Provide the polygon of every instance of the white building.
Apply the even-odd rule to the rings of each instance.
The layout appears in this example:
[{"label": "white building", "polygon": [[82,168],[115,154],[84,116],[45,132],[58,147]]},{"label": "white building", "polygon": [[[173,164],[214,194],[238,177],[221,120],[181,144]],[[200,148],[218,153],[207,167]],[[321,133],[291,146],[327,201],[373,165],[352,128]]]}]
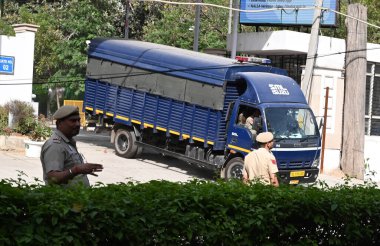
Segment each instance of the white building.
[{"label": "white building", "polygon": [[[317,56],[313,77],[313,82],[311,92],[310,105],[314,113],[318,117],[323,117],[324,112],[325,94],[325,89],[327,86],[331,89],[329,93],[326,144],[324,171],[328,173],[340,169],[340,155],[342,135],[342,118],[344,91],[344,80],[345,40],[323,36],[320,35]],[[310,34],[284,30],[282,31],[247,33],[238,33],[237,52],[257,56],[270,58],[274,66],[283,68],[288,70],[290,76],[300,83],[303,70],[306,63]],[[379,181],[380,179],[380,156],[376,154],[380,147],[380,45],[368,43],[367,46],[367,69],[366,114],[365,157],[368,160],[369,168],[377,173],[373,179]],[[227,49],[231,51],[231,36],[228,37]]]},{"label": "white building", "polygon": [[[38,26],[29,24],[17,24],[13,25],[16,36],[8,36],[0,35],[0,66],[5,66],[0,68],[0,105],[3,105],[11,100],[19,100],[27,102],[32,102],[32,92],[33,72],[34,52],[35,36]],[[35,106],[35,110],[38,110],[38,106]]]}]

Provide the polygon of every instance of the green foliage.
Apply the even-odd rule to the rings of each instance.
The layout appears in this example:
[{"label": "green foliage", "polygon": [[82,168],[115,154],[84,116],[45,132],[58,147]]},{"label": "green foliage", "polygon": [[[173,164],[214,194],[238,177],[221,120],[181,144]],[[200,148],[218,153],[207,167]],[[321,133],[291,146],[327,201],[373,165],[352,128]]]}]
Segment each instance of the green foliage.
[{"label": "green foliage", "polygon": [[[365,6],[367,7],[367,16],[368,22],[375,25],[380,26],[380,2],[375,0],[358,0],[354,2],[360,3]],[[380,43],[380,34],[377,28],[372,27],[368,26],[367,31],[368,42],[375,43]]]},{"label": "green foliage", "polygon": [[0,106],[0,135],[9,135],[11,130],[8,127],[8,111],[4,106]]},{"label": "green foliage", "polygon": [[[87,60],[87,47],[86,40],[90,40],[95,37],[102,36],[109,37],[120,36],[122,32],[124,11],[121,0],[69,0],[67,1],[31,1],[21,5],[17,3],[7,3],[5,21],[10,24],[21,23],[28,23],[35,24],[40,26],[36,34],[35,53],[35,76],[34,81],[38,83],[44,83],[44,85],[33,90],[37,94],[42,94],[46,93],[48,88],[61,87],[65,87],[65,96],[72,99],[79,98],[82,94],[84,90],[84,82],[85,68]],[[45,84],[48,82],[54,84]]]},{"label": "green foliage", "polygon": [[31,104],[29,103],[18,100],[12,100],[5,105],[5,109],[13,115],[12,123],[11,123],[13,131],[24,135],[29,133],[31,130],[31,124],[34,120],[34,110]]},{"label": "green foliage", "polygon": [[164,4],[160,3],[137,1],[130,1],[131,8],[130,6],[129,23],[129,38],[139,40],[143,40],[144,36],[144,31],[145,27],[155,21],[160,20],[163,16],[161,12],[164,8]]},{"label": "green foliage", "polygon": [[[349,4],[359,3],[367,7],[367,21],[372,24],[380,26],[380,2],[375,0],[340,0],[340,12],[347,14],[347,8]],[[331,36],[333,37],[345,39],[346,35],[345,17],[338,14],[338,28],[334,29],[326,29],[322,30],[323,34],[327,36]],[[380,34],[378,31],[378,29],[370,26],[368,26],[367,30],[368,42],[373,43],[380,43]]]},{"label": "green foliage", "polygon": [[[45,84],[41,86],[34,86],[33,92],[38,95],[45,95],[49,88],[65,87],[64,98],[79,99],[83,96],[86,59],[86,41],[98,36],[109,37],[124,37],[125,0],[61,0],[57,1],[45,0],[21,1],[2,1],[4,5],[3,17],[0,21],[0,34],[13,35],[12,24],[21,23],[28,23],[40,25],[36,35],[35,49],[34,82]],[[188,49],[192,49],[194,33],[191,29],[194,25],[195,6],[172,5],[159,3],[131,1],[131,5],[129,18],[130,38],[149,41]],[[228,24],[228,10],[219,8],[202,6],[201,13],[199,44],[199,49],[212,48],[225,48]],[[368,21],[376,25],[380,25],[380,2],[372,0],[342,0],[341,3],[340,12],[347,13],[347,4],[357,2],[368,6]],[[344,21],[345,17],[340,16],[338,29],[322,29],[323,34],[340,38],[346,38]],[[380,43],[380,34],[376,28],[368,27],[368,42]],[[229,7],[229,0],[209,0],[205,2]],[[241,26],[242,31],[253,31],[253,27]],[[262,30],[275,30],[281,28],[275,27],[262,27]]]},{"label": "green foliage", "polygon": [[28,134],[29,138],[33,141],[43,141],[47,139],[51,136],[52,132],[52,130],[49,126],[47,122],[45,117],[42,115],[40,115],[39,119],[32,122],[30,126],[30,131]]},{"label": "green foliage", "polygon": [[8,112],[4,106],[0,106],[0,129],[2,129],[8,126]]},{"label": "green foliage", "polygon": [[[81,78],[83,82],[87,61],[87,47],[86,40],[90,40],[98,36],[113,37],[116,33],[115,22],[123,16],[121,10],[112,6],[117,5],[117,1],[101,1],[79,0],[77,1],[70,1],[64,11],[60,11],[59,15],[59,19],[64,20],[60,26],[60,30],[63,36],[55,50],[60,68],[54,75],[54,81],[64,81],[68,78]],[[65,92],[66,98],[77,98],[80,92],[84,92],[84,83],[70,83],[65,85]]]},{"label": "green foliage", "polygon": [[374,187],[363,186],[330,188],[298,187],[287,186],[276,188],[259,184],[245,185],[238,181],[220,182],[195,181],[181,184],[162,181],[154,181],[142,184],[121,184],[104,186],[99,185],[91,189],[80,187],[65,189],[55,186],[28,186],[22,183],[10,183],[3,181],[0,184],[1,201],[0,206],[0,245],[17,245],[21,244],[34,245],[209,245],[344,245],[351,242],[356,245],[373,245],[380,241],[380,205],[380,191]]},{"label": "green foliage", "polygon": [[0,35],[6,35],[11,36],[12,34],[12,37],[15,33],[14,34],[14,29],[8,24],[4,21],[0,19]]},{"label": "green foliage", "polygon": [[[171,5],[165,5],[161,12],[162,16],[158,16],[144,27],[144,40],[178,47],[188,49],[192,49],[193,45],[194,31],[192,31],[195,19],[195,6]],[[199,40],[199,49],[202,50],[206,48],[225,48],[226,44],[226,38],[228,26],[228,10],[212,7],[202,6],[201,11],[200,31]],[[229,1],[223,0],[212,0],[207,2],[220,5],[228,6]]]},{"label": "green foliage", "polygon": [[[52,131],[48,125],[44,116],[42,114],[37,120],[34,115],[34,110],[30,103],[25,102],[17,100],[14,100],[7,103],[4,107],[0,107],[0,134],[4,134],[9,135],[11,131],[24,135],[28,135],[32,141],[42,141],[47,139],[51,135]],[[10,111],[13,116],[12,125],[12,129],[8,129],[8,114]]]},{"label": "green foliage", "polygon": [[[11,24],[28,23],[39,25],[36,35],[35,50],[34,79],[35,83],[42,83],[42,86],[34,86],[33,92],[38,95],[46,94],[49,88],[65,88],[65,98],[74,99],[79,99],[83,98],[85,69],[87,61],[87,46],[86,41],[98,37],[124,37],[125,5],[125,0],[80,0],[48,1],[5,1],[5,10],[3,20],[0,21],[0,29],[3,34],[14,34]],[[159,16],[162,4],[146,4],[131,1],[132,6],[130,17],[130,38],[141,38],[143,34],[143,26],[151,20],[152,16]]]}]

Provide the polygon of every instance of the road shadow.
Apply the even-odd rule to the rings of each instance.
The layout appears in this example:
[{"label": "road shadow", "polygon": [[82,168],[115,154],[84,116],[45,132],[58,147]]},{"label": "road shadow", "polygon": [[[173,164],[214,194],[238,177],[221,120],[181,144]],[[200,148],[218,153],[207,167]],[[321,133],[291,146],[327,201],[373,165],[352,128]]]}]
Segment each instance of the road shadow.
[{"label": "road shadow", "polygon": [[144,150],[140,156],[136,157],[136,159],[145,163],[163,168],[169,169],[176,172],[180,173],[184,173],[198,179],[212,180],[216,180],[218,177],[218,173],[217,171],[199,167],[193,164],[190,164],[184,161],[177,159],[173,157],[165,156],[159,153],[147,150]]},{"label": "road shadow", "polygon": [[[213,180],[217,179],[218,175],[215,171],[203,168],[197,166],[172,157],[164,156],[161,154],[154,151],[144,149],[144,150],[136,159],[145,163],[163,168],[169,169],[172,171],[180,173],[184,173],[198,179]],[[82,130],[75,138],[77,142],[87,143],[92,145],[104,147],[109,148],[116,156],[113,144],[110,143],[110,131],[104,130],[99,133]],[[129,160],[124,158],[120,157],[124,160]]]},{"label": "road shadow", "polygon": [[113,149],[113,145],[114,144],[110,143],[110,131],[103,131],[99,133],[98,133],[91,131],[80,130],[80,133],[76,136],[73,138],[77,141],[91,144],[93,145],[105,147]]}]

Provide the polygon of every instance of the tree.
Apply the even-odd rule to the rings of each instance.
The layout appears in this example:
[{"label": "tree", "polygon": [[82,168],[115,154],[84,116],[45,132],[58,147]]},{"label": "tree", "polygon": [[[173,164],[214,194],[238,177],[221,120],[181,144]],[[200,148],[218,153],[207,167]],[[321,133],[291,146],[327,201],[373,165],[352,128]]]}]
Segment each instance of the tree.
[{"label": "tree", "polygon": [[62,36],[58,43],[59,45],[55,46],[54,52],[57,56],[57,64],[59,66],[52,78],[57,82],[72,81],[65,84],[65,96],[69,98],[76,97],[85,90],[83,82],[84,78],[87,61],[87,46],[86,41],[100,36],[107,37],[120,37],[122,32],[120,19],[122,19],[123,11],[119,1],[102,1],[80,0],[73,0],[68,2],[64,9],[59,9],[57,12],[58,19],[62,21],[60,25],[56,25]]},{"label": "tree", "polygon": [[[80,98],[84,90],[84,82],[85,69],[87,61],[87,46],[86,41],[98,36],[111,37],[120,37],[122,33],[123,27],[122,17],[124,14],[123,7],[120,0],[68,0],[66,1],[33,1],[25,4],[17,3],[17,2],[7,5],[7,15],[6,19],[9,24],[20,23],[25,22],[35,24],[40,26],[36,34],[35,51],[35,65],[34,82],[43,85],[38,86],[34,86],[34,93],[39,94],[47,94],[47,90],[50,88],[56,89],[65,88],[65,97],[70,98]],[[59,99],[57,103],[59,107]]]},{"label": "tree", "polygon": [[[5,2],[0,23],[0,34],[13,35],[12,24],[27,22],[40,26],[36,36],[34,82],[44,84],[34,86],[34,93],[38,95],[44,95],[49,88],[65,88],[64,97],[74,99],[79,98],[83,96],[87,46],[86,41],[98,36],[111,37],[124,37],[125,0],[14,0]],[[130,38],[165,44],[192,50],[194,34],[191,30],[194,24],[195,6],[172,5],[159,3],[130,1],[131,11],[129,18]],[[201,12],[201,21],[199,45],[200,50],[207,48],[226,48],[226,42],[228,15],[228,10],[214,7],[203,6]],[[356,1],[368,6],[368,21],[374,24],[380,25],[380,2],[373,0],[358,0]],[[338,29],[324,29],[323,32],[328,35],[343,38],[345,37],[343,21]],[[375,28],[369,28],[368,36],[370,42],[380,42],[380,35]],[[207,2],[225,6],[229,6],[229,0],[207,0]],[[341,11],[345,12],[349,0],[341,0]],[[244,26],[243,30],[250,30],[253,28]]]},{"label": "tree", "polygon": [[[123,37],[125,12],[124,0],[36,0],[32,1],[17,0],[6,2],[4,16],[0,23],[1,34],[14,35],[12,24],[21,23],[32,23],[40,26],[36,34],[34,74],[34,93],[38,95],[46,95],[49,88],[56,89],[65,88],[64,97],[74,99],[83,97],[85,69],[87,61],[87,46],[86,41],[100,36],[105,37]],[[151,16],[160,16],[160,4],[155,4],[148,6],[134,2],[132,8],[133,14],[130,22],[131,38],[142,38],[143,25],[150,21]]]},{"label": "tree", "polygon": [[[376,0],[340,0],[340,9],[339,11],[343,13],[347,13],[348,4],[354,3],[358,3],[363,5],[367,7],[368,11],[368,22],[375,25],[380,26],[380,1]],[[345,39],[346,37],[346,32],[345,23],[346,17],[342,16],[338,16],[338,27],[335,29],[328,29],[322,30],[323,34],[327,36],[331,36],[333,37]],[[375,43],[380,43],[380,34],[377,28],[375,28],[368,26],[368,42]]]},{"label": "tree", "polygon": [[164,4],[149,2],[151,3],[146,3],[138,1],[130,1],[130,5],[129,26],[130,30],[129,31],[129,35],[131,39],[142,40],[144,35],[144,31],[145,27],[154,21],[162,19],[163,16],[161,12],[164,8]]},{"label": "tree", "polygon": [[[193,43],[193,28],[195,16],[195,6],[171,5],[164,5],[161,12],[162,16],[154,19],[144,27],[144,34],[143,39],[147,41],[169,45],[187,49],[192,49]],[[199,48],[201,50],[208,48],[226,48],[226,37],[228,29],[227,23],[228,21],[228,10],[212,7],[202,6],[201,13]],[[228,0],[212,0],[207,2],[225,6],[228,6]]]}]

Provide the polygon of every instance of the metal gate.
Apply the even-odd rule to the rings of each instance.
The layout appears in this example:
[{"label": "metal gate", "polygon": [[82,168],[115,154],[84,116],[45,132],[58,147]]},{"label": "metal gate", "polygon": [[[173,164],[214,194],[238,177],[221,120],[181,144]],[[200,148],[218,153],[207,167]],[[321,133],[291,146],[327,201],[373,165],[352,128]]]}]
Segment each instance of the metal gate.
[{"label": "metal gate", "polygon": [[77,107],[79,108],[79,112],[81,119],[81,126],[86,126],[86,121],[85,114],[83,110],[83,100],[64,100],[64,105],[78,106]]}]

